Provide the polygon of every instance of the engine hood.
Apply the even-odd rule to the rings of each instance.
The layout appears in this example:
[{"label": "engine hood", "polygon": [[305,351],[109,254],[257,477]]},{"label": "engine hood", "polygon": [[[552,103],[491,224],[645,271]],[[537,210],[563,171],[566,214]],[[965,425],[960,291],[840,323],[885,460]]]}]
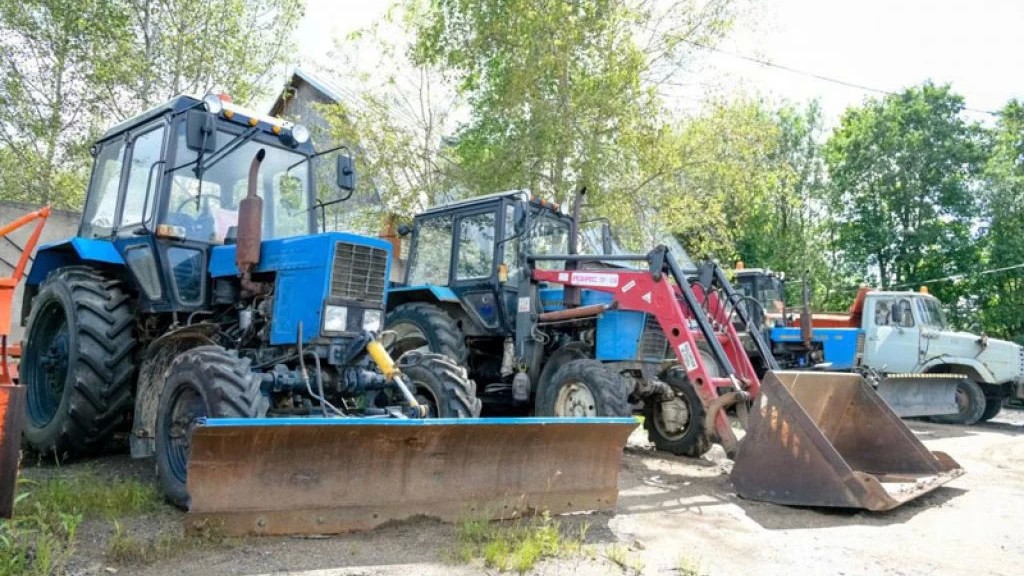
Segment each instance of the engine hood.
[{"label": "engine hood", "polygon": [[934,337],[923,337],[921,343],[923,360],[926,365],[933,365],[938,362],[943,363],[973,365],[980,364],[982,381],[995,384],[999,383],[1024,381],[1024,348],[1012,342],[991,338],[986,339],[986,344],[982,346],[982,338],[976,334],[965,332],[944,331],[931,333]]}]

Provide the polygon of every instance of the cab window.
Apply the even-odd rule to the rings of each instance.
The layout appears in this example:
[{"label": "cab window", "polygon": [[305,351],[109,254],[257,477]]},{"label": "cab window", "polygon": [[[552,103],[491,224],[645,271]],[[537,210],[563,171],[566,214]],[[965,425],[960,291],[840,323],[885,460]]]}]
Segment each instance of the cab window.
[{"label": "cab window", "polygon": [[87,237],[100,237],[109,235],[113,229],[117,199],[120,188],[125,142],[122,140],[104,145],[99,152],[96,157],[88,198],[83,219],[82,236]]},{"label": "cab window", "polygon": [[[131,151],[131,158],[119,229],[143,222],[143,212],[144,206],[151,215],[155,203],[161,170],[150,170],[161,158],[165,130],[162,126],[144,133],[134,139]],[[131,234],[130,230],[124,232]],[[149,179],[152,172],[153,178]]]},{"label": "cab window", "polygon": [[459,246],[456,279],[461,280],[491,277],[494,253],[496,223],[494,212],[463,216],[459,222]]},{"label": "cab window", "polygon": [[449,216],[424,219],[417,224],[416,246],[413,260],[410,264],[408,284],[413,285],[433,284],[438,285],[447,285],[452,252],[452,231],[453,219]]}]

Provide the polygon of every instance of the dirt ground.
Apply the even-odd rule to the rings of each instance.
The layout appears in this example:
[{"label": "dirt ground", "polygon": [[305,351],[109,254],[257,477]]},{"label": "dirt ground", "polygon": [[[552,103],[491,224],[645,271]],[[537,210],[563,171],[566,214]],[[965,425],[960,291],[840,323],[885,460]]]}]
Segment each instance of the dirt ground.
[{"label": "dirt ground", "polygon": [[[588,522],[587,541],[592,554],[538,563],[532,574],[753,574],[862,575],[1022,574],[1024,563],[1021,530],[1024,526],[1024,410],[1005,410],[993,422],[968,428],[910,421],[910,426],[931,450],[943,450],[960,462],[968,474],[925,496],[887,513],[794,508],[742,500],[733,493],[728,474],[731,464],[717,448],[701,460],[663,456],[650,450],[640,432],[633,436],[622,463],[619,504],[616,512],[563,517],[564,524]],[[70,568],[73,574],[133,574],[156,576],[183,574],[236,575],[299,573],[311,576],[346,575],[430,575],[495,573],[481,565],[449,564],[456,534],[453,525],[419,519],[364,533],[325,538],[255,538],[193,550],[172,559],[143,567],[109,565],[103,553],[113,532],[109,522],[89,521],[79,530],[79,554]],[[123,522],[126,532],[141,539],[180,532],[183,515],[169,507],[159,513]],[[150,464],[118,455],[88,465],[113,473],[151,478]],[[27,469],[29,477],[54,473],[52,469]],[[62,474],[75,473],[75,465],[60,470]]]}]

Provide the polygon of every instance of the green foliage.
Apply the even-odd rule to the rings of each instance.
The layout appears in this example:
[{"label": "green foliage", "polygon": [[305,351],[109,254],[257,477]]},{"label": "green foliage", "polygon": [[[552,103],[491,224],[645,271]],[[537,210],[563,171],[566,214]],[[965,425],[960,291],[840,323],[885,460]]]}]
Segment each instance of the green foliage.
[{"label": "green foliage", "polygon": [[647,183],[669,175],[655,151],[663,142],[663,113],[656,87],[676,74],[692,46],[685,41],[713,41],[730,25],[729,1],[655,3],[620,0],[566,2],[559,0],[438,0],[417,26],[418,36],[412,51],[415,61],[439,66],[453,79],[472,110],[470,119],[457,134],[453,155],[459,166],[462,188],[472,194],[523,187],[566,204],[575,189],[586,186],[591,203],[603,207],[608,214],[622,216],[630,211],[629,204]]},{"label": "green foliage", "polygon": [[170,534],[161,534],[151,539],[139,539],[127,533],[120,522],[114,521],[114,534],[107,544],[106,557],[110,562],[120,565],[143,565],[173,558],[192,551],[214,549],[233,544],[233,541],[226,539],[216,531],[208,531],[195,535],[186,536],[181,532]]},{"label": "green foliage", "polygon": [[269,72],[288,54],[289,38],[302,13],[302,0],[233,0],[215,3],[198,0],[86,0],[0,0],[0,199],[53,204],[58,207],[80,209],[90,166],[89,145],[103,130],[183,91],[202,93],[213,88],[226,89],[244,101],[263,94]]},{"label": "green foliage", "polygon": [[[1024,237],[1021,233],[1024,228],[1024,104],[1014,99],[1004,107],[994,132],[992,151],[985,169],[987,188],[985,199],[988,217],[988,232],[985,238],[985,254],[984,263],[989,270],[1024,264]],[[983,327],[992,334],[1024,343],[1024,269],[1016,268],[978,277],[976,292],[979,296]]]},{"label": "green foliage", "polygon": [[[836,237],[844,258],[863,270],[873,269],[881,286],[915,286],[919,281],[955,273],[970,272],[979,255],[972,228],[981,210],[978,202],[979,176],[985,158],[984,132],[978,125],[963,119],[963,98],[947,87],[928,83],[849,109],[825,147],[833,191],[830,203],[836,215]],[[948,283],[935,286],[934,293],[949,303],[963,295],[962,287]]]},{"label": "green foliage", "polygon": [[457,527],[457,547],[452,556],[453,560],[466,563],[479,559],[487,566],[502,571],[513,571],[522,574],[530,570],[538,562],[546,558],[552,558],[582,553],[588,525],[582,524],[575,530],[568,530],[547,514],[527,520],[518,520],[512,523],[492,523],[484,521],[466,521]]},{"label": "green foliage", "polygon": [[66,478],[55,478],[43,481],[22,480],[13,520],[0,520],[0,576],[32,575],[45,576],[62,573],[65,566],[74,554],[76,530],[83,520],[91,518],[112,518],[152,511],[160,505],[161,500],[153,486],[132,480],[108,481],[91,474]]}]

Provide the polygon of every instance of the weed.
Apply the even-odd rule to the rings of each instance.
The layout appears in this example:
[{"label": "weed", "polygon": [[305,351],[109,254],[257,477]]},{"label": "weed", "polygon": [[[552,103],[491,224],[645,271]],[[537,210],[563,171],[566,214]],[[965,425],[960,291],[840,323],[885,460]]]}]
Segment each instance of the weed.
[{"label": "weed", "polygon": [[699,562],[685,555],[679,558],[676,564],[675,569],[676,573],[682,576],[706,576],[706,573],[700,562]]},{"label": "weed", "polygon": [[106,557],[110,562],[122,565],[139,565],[172,558],[189,551],[217,547],[225,543],[225,539],[211,532],[203,532],[194,537],[187,537],[182,534],[165,534],[152,541],[145,541],[137,539],[125,532],[120,522],[114,520],[114,533],[107,546]]},{"label": "weed", "polygon": [[646,566],[642,559],[631,554],[627,548],[619,544],[614,544],[605,551],[606,558],[618,566],[627,574],[642,574]]},{"label": "weed", "polygon": [[16,501],[14,519],[0,522],[0,576],[46,576],[62,572],[74,553],[77,529],[84,519],[99,517],[108,518],[153,510],[159,505],[160,500],[154,487],[135,481],[105,481],[89,473],[71,478],[55,478],[43,481],[19,480],[19,495]]},{"label": "weed", "polygon": [[466,521],[459,525],[456,531],[457,546],[448,556],[451,561],[462,563],[468,563],[481,558],[485,566],[504,571],[512,571],[523,574],[543,559],[582,553],[588,525],[582,524],[575,533],[562,527],[560,523],[546,514],[527,520],[520,520],[510,523],[493,523],[476,520]]}]

